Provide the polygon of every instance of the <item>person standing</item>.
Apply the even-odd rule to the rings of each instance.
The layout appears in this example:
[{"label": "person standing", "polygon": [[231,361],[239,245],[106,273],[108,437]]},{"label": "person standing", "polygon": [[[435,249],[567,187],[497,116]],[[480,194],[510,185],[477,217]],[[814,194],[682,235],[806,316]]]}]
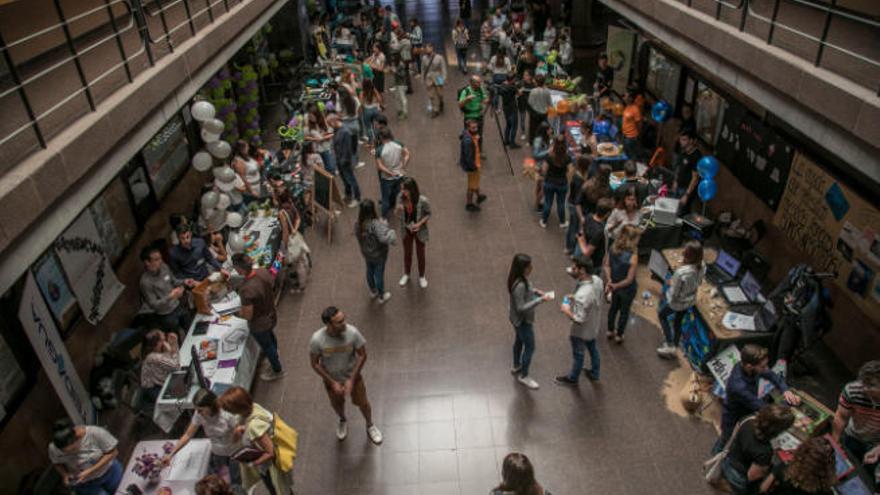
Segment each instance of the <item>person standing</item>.
[{"label": "person standing", "polygon": [[433,44],[426,43],[422,60],[422,64],[424,69],[423,78],[430,101],[432,117],[437,117],[444,109],[444,102],[442,93],[447,77],[447,70],[445,58],[440,53],[435,53]]},{"label": "person standing", "polygon": [[417,257],[419,277],[419,284],[422,289],[427,288],[428,282],[425,276],[426,268],[426,244],[429,237],[427,224],[431,216],[431,210],[428,198],[420,193],[417,182],[412,177],[407,177],[402,180],[399,207],[400,229],[404,234],[404,273],[398,284],[402,287],[407,284],[410,278],[413,250],[414,244]]},{"label": "person standing", "polygon": [[187,307],[186,303],[181,301],[185,294],[185,285],[194,285],[192,280],[182,280],[175,277],[168,266],[163,261],[159,249],[153,246],[148,246],[141,251],[140,257],[144,265],[144,272],[141,277],[139,283],[142,301],[141,313],[152,313],[157,316],[159,328],[166,332],[187,332],[191,323],[193,316]]},{"label": "person standing", "polygon": [[487,64],[491,55],[493,30],[491,17],[487,16],[480,27],[480,50],[483,62]]},{"label": "person standing", "polygon": [[469,32],[461,18],[456,20],[455,26],[452,32],[452,39],[456,54],[457,63],[462,74],[467,74],[468,70],[467,63],[467,54],[469,43]]},{"label": "person standing", "polygon": [[643,213],[639,206],[636,186],[630,185],[621,185],[618,189],[614,191],[615,203],[615,207],[607,222],[606,233],[609,239],[615,239],[619,234],[625,225],[639,226],[643,217]]},{"label": "person standing", "polygon": [[872,360],[862,365],[858,373],[857,380],[847,383],[840,394],[832,428],[832,436],[837,439],[859,460],[863,461],[863,469],[869,472],[877,467],[880,456],[880,360]]},{"label": "person standing", "polygon": [[400,42],[400,56],[401,62],[404,68],[403,73],[403,78],[405,82],[406,88],[405,94],[413,94],[413,89],[411,73],[413,58],[413,51],[411,39],[407,33],[401,28],[398,29],[398,35]]},{"label": "person standing", "polygon": [[690,211],[700,178],[696,168],[702,154],[697,146],[697,136],[694,130],[684,130],[679,136],[680,151],[676,154],[673,168],[674,174],[674,181],[672,187],[673,194],[680,199],[680,210],[684,215]]},{"label": "person standing", "polygon": [[521,134],[520,139],[526,142],[527,147],[530,143],[527,133],[527,116],[529,112],[528,99],[531,91],[535,86],[531,71],[527,70],[522,71],[518,70],[521,79],[519,83],[520,90],[517,97],[517,107],[519,118],[519,126]]},{"label": "person standing", "polygon": [[505,126],[503,136],[503,144],[510,148],[515,149],[520,147],[516,142],[516,136],[518,120],[518,112],[517,101],[521,91],[520,87],[516,79],[516,73],[510,70],[505,80],[496,90],[501,100],[501,106],[505,120]]},{"label": "person standing", "polygon": [[372,80],[368,79],[364,79],[361,94],[361,100],[363,111],[363,120],[364,132],[368,142],[368,146],[375,146],[376,138],[374,122],[381,114],[383,106],[383,99],[380,92],[375,88]]},{"label": "person standing", "polygon": [[391,56],[392,80],[393,85],[391,91],[395,93],[398,109],[398,120],[404,120],[408,118],[408,103],[406,94],[408,90],[408,70],[399,54],[395,54]]},{"label": "person standing", "polygon": [[342,120],[338,118],[335,114],[331,114],[329,121],[334,130],[333,139],[333,149],[336,157],[338,169],[344,185],[344,200],[350,208],[357,206],[361,198],[361,194],[358,182],[354,172],[355,151],[357,144],[357,139],[350,127],[343,124]]},{"label": "person standing", "polygon": [[382,217],[386,219],[395,206],[400,187],[400,183],[405,175],[405,170],[410,159],[410,154],[407,148],[393,139],[390,129],[384,128],[379,131],[380,146],[376,147],[376,163],[380,178],[381,204]]},{"label": "person standing", "polygon": [[586,180],[587,174],[592,162],[589,156],[578,156],[571,176],[566,203],[569,225],[566,231],[565,244],[564,252],[569,255],[573,254],[575,247],[577,234],[580,230],[582,225],[576,206],[579,202],[583,187]]},{"label": "person standing", "polygon": [[384,270],[387,259],[389,246],[396,241],[396,233],[389,228],[386,220],[378,218],[376,211],[375,203],[371,199],[366,199],[361,202],[355,232],[361,252],[366,262],[366,276],[371,298],[378,298],[379,303],[383,304],[391,298],[391,293],[384,290]]},{"label": "person standing", "polygon": [[321,377],[332,407],[338,416],[336,434],[339,441],[345,440],[349,431],[345,411],[345,396],[350,396],[353,404],[359,408],[366,422],[367,433],[371,442],[377,445],[382,444],[383,436],[378,427],[373,424],[371,406],[367,396],[366,389],[362,373],[367,358],[366,341],[357,328],[346,323],[345,314],[335,306],[329,306],[321,313],[321,319],[324,325],[313,334],[309,343],[310,362],[313,370]]},{"label": "person standing", "polygon": [[241,302],[238,316],[248,321],[251,336],[256,340],[271,366],[271,370],[261,374],[260,378],[267,381],[277,380],[285,375],[279,358],[277,341],[274,329],[277,323],[277,316],[274,301],[274,276],[267,269],[261,268],[253,269],[253,259],[242,253],[235,253],[232,259],[233,267],[240,276],[244,277],[244,281],[238,291]]},{"label": "person standing", "polygon": [[385,86],[385,73],[386,58],[382,50],[379,42],[373,44],[371,55],[367,58],[366,62],[373,72],[373,80],[375,88],[380,94],[384,92]]},{"label": "person standing", "polygon": [[[665,342],[656,350],[659,356],[665,358],[673,358],[681,337],[681,326],[684,315],[695,305],[697,292],[705,273],[705,267],[703,263],[703,247],[699,241],[691,240],[686,243],[683,250],[683,264],[675,270],[670,280],[665,295],[666,304],[658,306],[658,315],[665,338]],[[668,321],[669,317],[673,317],[673,324],[671,327]]]},{"label": "person standing", "polygon": [[561,311],[571,320],[570,337],[573,359],[572,368],[568,375],[557,376],[554,381],[557,385],[577,385],[579,381],[579,376],[584,365],[584,348],[590,352],[591,369],[583,371],[591,381],[598,381],[600,376],[600,357],[596,340],[601,322],[601,304],[603,293],[603,284],[601,279],[594,274],[594,268],[590,259],[584,256],[575,257],[574,272],[577,283],[574,294],[565,297],[560,307]]},{"label": "person standing", "polygon": [[410,19],[410,30],[409,37],[412,44],[417,76],[421,75],[422,64],[421,61],[421,53],[423,45],[423,34],[422,29],[417,18]]},{"label": "person standing", "polygon": [[554,139],[551,151],[542,168],[542,174],[544,178],[544,200],[542,216],[539,223],[542,228],[546,228],[553,202],[556,201],[558,219],[560,223],[560,228],[565,229],[569,226],[565,216],[565,197],[568,189],[567,172],[571,162],[564,135],[558,134]]},{"label": "person standing", "polygon": [[639,141],[642,121],[642,115],[640,107],[636,102],[636,95],[631,91],[627,91],[624,96],[625,107],[623,112],[622,121],[623,146],[625,152],[629,159],[634,160],[639,160],[641,152]]},{"label": "person standing", "polygon": [[534,288],[528,278],[532,271],[532,262],[530,256],[521,253],[515,255],[512,261],[507,280],[507,287],[509,295],[509,319],[515,330],[516,337],[513,347],[513,366],[510,372],[515,375],[518,381],[529,389],[535,390],[539,388],[539,384],[529,376],[530,365],[535,348],[534,327],[534,309],[538,304],[551,300],[552,295]]},{"label": "person standing", "polygon": [[529,116],[529,142],[532,142],[536,136],[536,132],[541,123],[547,122],[547,110],[553,107],[551,96],[549,91],[545,86],[545,76],[540,74],[535,77],[535,86],[531,91],[528,98]]},{"label": "person standing", "polygon": [[628,323],[630,310],[637,293],[636,273],[638,262],[638,244],[642,230],[632,225],[626,225],[611,245],[604,259],[605,280],[609,282],[606,287],[606,294],[611,304],[608,315],[608,323],[606,335],[608,339],[614,338],[616,343],[623,344],[625,329]]},{"label": "person standing", "polygon": [[[482,78],[475,74],[470,77],[470,83],[458,94],[458,103],[464,117],[464,121],[472,120],[477,123],[477,133],[482,140],[483,130],[483,116],[489,104],[489,96],[482,84]],[[485,156],[480,145],[481,157]]]},{"label": "person standing", "polygon": [[52,434],[52,440],[48,447],[48,458],[60,476],[63,484],[77,495],[106,495],[115,494],[123,477],[123,468],[118,458],[118,440],[103,428],[95,426],[75,426],[68,418],[54,422]]},{"label": "person standing", "polygon": [[[594,268],[602,267],[606,249],[605,225],[612,209],[613,203],[610,198],[601,198],[597,203],[595,208],[592,213],[585,216],[583,226],[576,238],[576,242],[575,257],[582,255],[589,257],[593,264]],[[569,270],[571,276],[574,273]]]},{"label": "person standing", "polygon": [[486,200],[487,196],[480,193],[480,175],[481,163],[480,138],[477,121],[469,120],[465,122],[465,127],[460,136],[460,158],[459,163],[462,169],[467,173],[466,210],[473,212],[480,211],[480,204]]},{"label": "person standing", "polygon": [[333,151],[333,129],[328,123],[324,114],[316,105],[310,105],[308,113],[306,117],[305,134],[305,141],[313,143],[314,149],[321,157],[324,169],[331,174],[336,175],[335,157]]}]

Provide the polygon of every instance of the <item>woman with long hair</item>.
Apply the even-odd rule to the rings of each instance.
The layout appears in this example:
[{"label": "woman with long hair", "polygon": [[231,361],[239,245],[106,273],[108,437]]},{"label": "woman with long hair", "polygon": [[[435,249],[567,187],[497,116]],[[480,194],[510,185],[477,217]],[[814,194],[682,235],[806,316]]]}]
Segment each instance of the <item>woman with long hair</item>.
[{"label": "woman with long hair", "polygon": [[350,131],[352,136],[352,156],[356,157],[358,148],[358,138],[361,134],[360,123],[360,102],[353,92],[345,89],[339,91],[340,109],[340,118],[342,125]]},{"label": "woman with long hair", "polygon": [[545,489],[536,481],[533,467],[528,457],[520,453],[513,452],[508,454],[503,460],[502,469],[502,483],[490,491],[490,495],[551,495],[549,491]]},{"label": "woman with long hair", "polygon": [[617,237],[625,225],[633,225],[638,226],[641,222],[643,215],[642,211],[639,206],[636,186],[622,186],[614,192],[615,207],[608,219],[606,226],[606,232],[609,239],[613,239]]},{"label": "woman with long hair", "polygon": [[[296,207],[291,193],[285,190],[278,196],[278,219],[282,229],[282,237],[281,250],[285,255],[285,263],[293,269],[289,272],[291,280],[295,282],[289,291],[293,293],[303,292],[307,284],[311,266],[310,251],[302,236],[302,218]],[[294,242],[294,249],[288,249]]]},{"label": "woman with long hair", "polygon": [[374,120],[380,115],[382,106],[382,95],[376,89],[371,79],[364,79],[361,95],[361,102],[363,110],[364,128],[370,147],[375,146],[376,138],[374,127]]},{"label": "woman with long hair", "polygon": [[[665,340],[657,352],[660,357],[667,358],[674,357],[681,335],[681,326],[684,315],[695,305],[697,292],[705,274],[705,266],[703,262],[703,247],[699,241],[691,240],[685,244],[683,252],[683,264],[674,271],[664,295],[666,304],[658,306],[658,317],[664,333]],[[671,315],[673,319],[673,326],[669,324],[668,320]]]},{"label": "woman with long hair", "polygon": [[836,466],[836,458],[834,448],[828,439],[824,437],[814,437],[805,441],[796,449],[792,460],[788,465],[779,464],[774,467],[771,473],[764,481],[761,486],[761,493],[770,493],[776,495],[831,495],[833,486],[837,485]]},{"label": "woman with long hair", "polygon": [[323,162],[324,169],[331,174],[336,174],[335,159],[332,148],[333,132],[332,127],[328,124],[324,113],[315,105],[310,105],[306,118],[305,133],[305,141],[312,143],[316,152],[320,155]]},{"label": "woman with long hair", "polygon": [[569,187],[566,202],[566,208],[568,212],[568,219],[569,223],[565,239],[565,253],[570,255],[574,252],[577,234],[581,229],[582,224],[576,206],[577,205],[592,162],[590,158],[586,156],[579,156],[576,161],[569,180]]},{"label": "woman with long hair", "polygon": [[452,38],[456,54],[457,63],[462,74],[467,74],[467,54],[469,43],[469,32],[461,18],[457,18],[452,34]]},{"label": "woman with long hair", "polygon": [[[535,166],[539,171],[543,171],[546,162],[550,154],[550,150],[552,143],[553,133],[552,129],[547,122],[542,122],[537,129],[532,144],[532,157],[535,161]],[[544,183],[543,172],[540,172],[537,177],[535,194],[536,196],[536,211],[543,214],[544,196]]]},{"label": "woman with long hair", "polygon": [[612,192],[610,186],[610,178],[612,171],[611,165],[603,164],[598,167],[597,173],[585,182],[580,196],[581,200],[577,206],[579,209],[578,213],[582,220],[584,215],[593,213],[599,200],[603,198],[612,198]]},{"label": "woman with long hair", "polygon": [[301,163],[303,182],[309,187],[314,181],[314,172],[315,168],[325,169],[323,160],[320,154],[316,151],[314,143],[306,141],[302,144],[300,165]]},{"label": "woman with long hair", "polygon": [[369,199],[364,199],[360,204],[358,219],[355,228],[355,232],[361,252],[365,260],[366,266],[366,276],[371,298],[378,298],[379,303],[383,304],[391,298],[391,293],[384,290],[384,271],[390,245],[396,243],[396,233],[389,228],[386,220],[378,217],[375,202]]},{"label": "woman with long hair", "polygon": [[507,288],[509,295],[509,319],[515,330],[515,341],[513,347],[513,366],[510,372],[516,376],[518,381],[528,388],[533,390],[539,388],[538,383],[528,375],[533,353],[535,349],[534,328],[534,309],[539,303],[551,300],[551,294],[539,290],[534,288],[528,278],[532,270],[532,262],[531,257],[525,254],[520,253],[515,255],[512,261],[507,280]]},{"label": "woman with long hair", "polygon": [[629,319],[630,308],[637,294],[636,271],[638,263],[638,244],[641,233],[639,226],[627,225],[622,228],[619,236],[614,240],[606,254],[604,261],[605,280],[608,281],[605,290],[611,304],[608,315],[607,339],[615,338],[616,343],[621,344],[624,339],[623,335]]},{"label": "woman with long hair", "polygon": [[567,174],[571,159],[569,155],[564,135],[560,134],[555,137],[549,156],[542,167],[542,174],[544,178],[544,204],[540,226],[545,229],[555,197],[560,228],[565,229],[569,226],[565,216],[565,199],[568,188]]},{"label": "woman with long hair", "polygon": [[177,333],[166,333],[158,329],[152,329],[144,337],[142,348],[143,357],[141,367],[140,381],[146,401],[153,404],[157,399],[167,377],[173,372],[180,368],[179,357],[179,346]]},{"label": "woman with long hair", "polygon": [[763,480],[770,471],[773,457],[772,439],[790,427],[794,421],[794,414],[789,406],[780,404],[771,404],[762,407],[755,416],[751,416],[741,421],[738,431],[727,442],[728,455],[722,462],[721,467],[723,476],[730,485],[735,495],[748,495],[757,493]]},{"label": "woman with long hair", "polygon": [[402,180],[400,197],[398,203],[398,207],[400,222],[400,229],[404,234],[403,242],[404,246],[404,273],[401,278],[399,285],[404,286],[409,282],[411,268],[413,249],[414,244],[417,257],[420,287],[424,289],[429,285],[425,276],[426,268],[426,253],[425,246],[429,239],[428,228],[428,221],[431,216],[431,208],[427,197],[421,194],[416,180],[410,177],[406,177]]}]

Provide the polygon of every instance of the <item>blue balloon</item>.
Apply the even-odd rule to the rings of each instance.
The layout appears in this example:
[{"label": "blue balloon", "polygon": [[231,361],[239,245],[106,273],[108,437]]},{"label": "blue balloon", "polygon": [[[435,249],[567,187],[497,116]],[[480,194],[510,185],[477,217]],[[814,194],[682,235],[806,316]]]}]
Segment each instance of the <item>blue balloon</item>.
[{"label": "blue balloon", "polygon": [[651,112],[652,118],[656,121],[661,123],[667,120],[671,111],[670,105],[666,101],[660,100],[653,105]]},{"label": "blue balloon", "polygon": [[702,180],[701,180],[698,186],[698,192],[699,196],[703,202],[707,202],[714,198],[717,192],[717,184],[711,179],[707,178]]},{"label": "blue balloon", "polygon": [[595,122],[593,126],[593,130],[594,134],[599,135],[608,135],[610,130],[610,123],[606,120],[600,120]]},{"label": "blue balloon", "polygon": [[697,172],[702,179],[713,179],[717,175],[720,166],[718,160],[713,156],[709,155],[701,158],[697,164]]}]

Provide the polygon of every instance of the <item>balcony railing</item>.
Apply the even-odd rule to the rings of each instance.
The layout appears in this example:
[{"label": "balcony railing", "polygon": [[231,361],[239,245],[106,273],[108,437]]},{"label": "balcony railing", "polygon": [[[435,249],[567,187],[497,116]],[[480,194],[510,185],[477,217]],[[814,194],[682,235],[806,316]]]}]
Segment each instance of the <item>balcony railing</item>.
[{"label": "balcony railing", "polygon": [[[0,111],[4,118],[0,125],[0,174],[4,173],[33,151],[46,147],[49,140],[73,122],[90,112],[117,90],[130,83],[185,41],[229,13],[231,9],[248,0],[93,0],[89,2],[74,2],[62,0],[38,0],[25,2],[38,16],[16,16],[32,26],[14,26],[7,22],[0,23]],[[0,18],[13,19],[14,2],[0,7]],[[97,6],[81,11],[83,3]],[[80,6],[80,12],[70,12],[72,6]]]},{"label": "balcony railing", "polygon": [[768,44],[776,46],[807,60],[814,65],[834,72],[860,85],[867,87],[880,94],[880,8],[868,1],[860,3],[853,0],[677,0],[693,8],[714,16],[716,20],[732,25],[742,31],[762,39]]}]

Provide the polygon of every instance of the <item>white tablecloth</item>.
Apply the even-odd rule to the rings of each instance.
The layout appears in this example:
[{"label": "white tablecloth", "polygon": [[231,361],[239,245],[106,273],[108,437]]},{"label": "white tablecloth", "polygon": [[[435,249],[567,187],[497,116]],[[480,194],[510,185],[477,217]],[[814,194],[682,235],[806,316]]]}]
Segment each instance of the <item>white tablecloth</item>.
[{"label": "white tablecloth", "polygon": [[[250,213],[240,232],[243,236],[246,234],[250,236],[258,235],[258,238],[254,241],[252,245],[245,248],[245,253],[254,260],[254,268],[268,268],[275,256],[279,244],[269,245],[274,233],[277,237],[281,237],[281,227],[277,215],[277,210],[273,210],[272,216],[260,216]],[[225,269],[232,271],[232,256],[229,256],[224,264]],[[265,255],[269,255],[269,264],[261,263],[261,262]],[[227,244],[227,251],[232,252]]]},{"label": "white tablecloth", "polygon": [[167,441],[175,444],[176,440],[155,440],[138,442],[124,470],[122,479],[116,494],[125,494],[127,487],[133,484],[139,487],[145,495],[156,493],[161,488],[166,487],[171,489],[174,495],[195,495],[195,484],[208,473],[211,450],[210,440],[206,439],[193,439],[174,456],[170,465],[162,470],[160,483],[147,487],[147,481],[136,474],[132,470],[136,458],[145,453],[157,453],[160,457],[164,455],[162,447]]},{"label": "white tablecloth", "polygon": [[[218,339],[217,359],[202,362],[202,367],[206,377],[211,382],[212,390],[219,395],[228,386],[235,385],[249,390],[255,374],[260,351],[256,341],[249,337],[248,322],[233,315],[223,318],[216,314],[211,315],[197,315],[180,347],[180,366],[185,369],[191,363],[191,347],[198,347],[203,340]],[[197,383],[193,384],[187,397],[180,399],[163,400],[162,397],[169,382],[167,379],[156,404],[153,416],[154,421],[165,433],[169,432],[183,411],[194,408],[192,400],[199,387]],[[233,350],[226,345],[224,339],[236,332],[244,332],[245,340]],[[206,334],[195,336],[193,331],[197,323],[203,321],[210,321],[211,323]],[[236,360],[235,366],[220,368],[220,362]]]}]

